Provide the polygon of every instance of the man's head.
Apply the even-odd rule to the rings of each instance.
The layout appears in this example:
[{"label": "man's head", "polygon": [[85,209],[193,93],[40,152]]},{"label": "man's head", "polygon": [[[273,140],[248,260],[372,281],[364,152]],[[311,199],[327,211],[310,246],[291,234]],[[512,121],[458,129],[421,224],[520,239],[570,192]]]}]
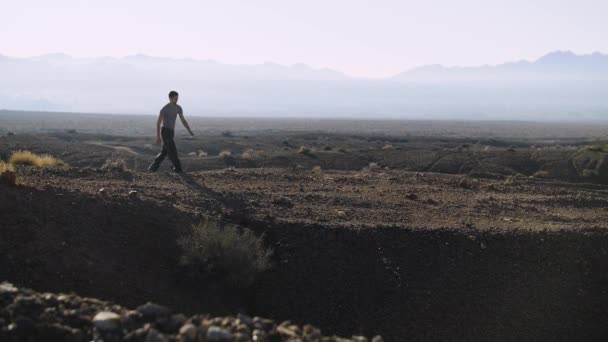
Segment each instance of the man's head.
[{"label": "man's head", "polygon": [[179,94],[175,91],[170,91],[169,96],[170,103],[175,104],[177,103]]}]

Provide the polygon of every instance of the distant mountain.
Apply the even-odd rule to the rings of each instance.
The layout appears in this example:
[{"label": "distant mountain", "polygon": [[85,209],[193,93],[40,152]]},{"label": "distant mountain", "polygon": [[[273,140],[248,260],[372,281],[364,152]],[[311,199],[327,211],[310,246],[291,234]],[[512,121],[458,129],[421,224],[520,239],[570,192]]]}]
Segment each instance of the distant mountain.
[{"label": "distant mountain", "polygon": [[590,80],[608,80],[608,56],[597,52],[585,55],[577,55],[570,51],[556,51],[545,55],[533,62],[525,61],[512,62],[493,66],[486,65],[475,67],[447,67],[440,65],[429,65],[416,68],[403,72],[390,79],[400,81],[429,82],[478,81],[565,81]]},{"label": "distant mountain", "polygon": [[175,81],[185,80],[208,81],[247,80],[343,80],[347,78],[343,73],[325,68],[321,69],[316,69],[304,64],[297,64],[290,66],[286,66],[273,63],[267,63],[256,65],[235,65],[225,64],[210,60],[178,59],[154,57],[140,54],[128,56],[121,58],[105,57],[95,58],[76,58],[60,53],[56,53],[26,58],[13,58],[0,55],[0,73],[5,79],[60,80],[75,80],[84,79],[88,80],[119,79],[131,80],[136,79],[170,80]]}]

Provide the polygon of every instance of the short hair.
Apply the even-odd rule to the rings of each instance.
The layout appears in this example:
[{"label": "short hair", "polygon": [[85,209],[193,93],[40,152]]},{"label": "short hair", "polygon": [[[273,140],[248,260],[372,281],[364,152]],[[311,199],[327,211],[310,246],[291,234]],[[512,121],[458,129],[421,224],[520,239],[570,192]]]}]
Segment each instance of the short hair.
[{"label": "short hair", "polygon": [[170,97],[168,98],[172,98],[175,97],[179,95],[176,91],[170,91],[168,96]]}]

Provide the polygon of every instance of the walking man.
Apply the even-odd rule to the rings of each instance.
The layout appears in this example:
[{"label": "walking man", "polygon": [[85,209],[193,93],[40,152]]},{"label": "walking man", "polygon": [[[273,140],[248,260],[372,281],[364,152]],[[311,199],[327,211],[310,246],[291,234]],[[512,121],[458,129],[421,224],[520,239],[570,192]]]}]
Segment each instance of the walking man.
[{"label": "walking man", "polygon": [[178,115],[183,125],[187,129],[191,136],[195,136],[194,135],[190,128],[188,123],[184,117],[181,106],[177,105],[178,97],[178,93],[172,90],[169,94],[169,103],[161,109],[157,122],[157,128],[156,145],[160,144],[162,138],[162,149],[148,169],[151,172],[156,172],[162,162],[167,156],[173,165],[175,173],[182,173],[182,168],[178,156],[178,154],[174,139],[174,134],[176,119]]}]

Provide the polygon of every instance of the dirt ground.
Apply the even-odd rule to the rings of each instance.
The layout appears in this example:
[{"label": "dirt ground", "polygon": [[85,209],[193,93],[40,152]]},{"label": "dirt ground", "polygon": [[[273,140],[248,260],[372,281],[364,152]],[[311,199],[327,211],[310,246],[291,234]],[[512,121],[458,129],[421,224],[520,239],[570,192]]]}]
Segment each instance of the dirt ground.
[{"label": "dirt ground", "polygon": [[[249,314],[315,324],[328,334],[381,335],[388,341],[600,340],[608,336],[608,236],[606,228],[608,192],[604,170],[605,151],[599,139],[575,132],[558,141],[531,128],[526,138],[511,139],[480,135],[470,139],[464,135],[408,136],[388,132],[283,131],[279,129],[243,131],[220,126],[195,140],[180,138],[178,144],[187,174],[174,175],[166,164],[156,175],[143,172],[158,148],[149,144],[151,137],[74,132],[24,132],[0,137],[0,158],[5,159],[12,150],[23,149],[56,155],[70,164],[70,169],[18,167],[18,187],[0,186],[1,237],[0,278],[41,291],[75,292],[133,307],[151,299],[187,313],[204,312],[223,314],[241,310]],[[179,252],[176,240],[190,225],[208,217],[254,229],[274,251],[273,268],[262,275],[250,289],[236,291],[211,282],[194,284],[185,280],[177,267]],[[125,159],[128,171],[107,171],[100,168],[107,159]],[[189,155],[201,149],[208,155]],[[508,129],[492,126],[495,133]]]}]

